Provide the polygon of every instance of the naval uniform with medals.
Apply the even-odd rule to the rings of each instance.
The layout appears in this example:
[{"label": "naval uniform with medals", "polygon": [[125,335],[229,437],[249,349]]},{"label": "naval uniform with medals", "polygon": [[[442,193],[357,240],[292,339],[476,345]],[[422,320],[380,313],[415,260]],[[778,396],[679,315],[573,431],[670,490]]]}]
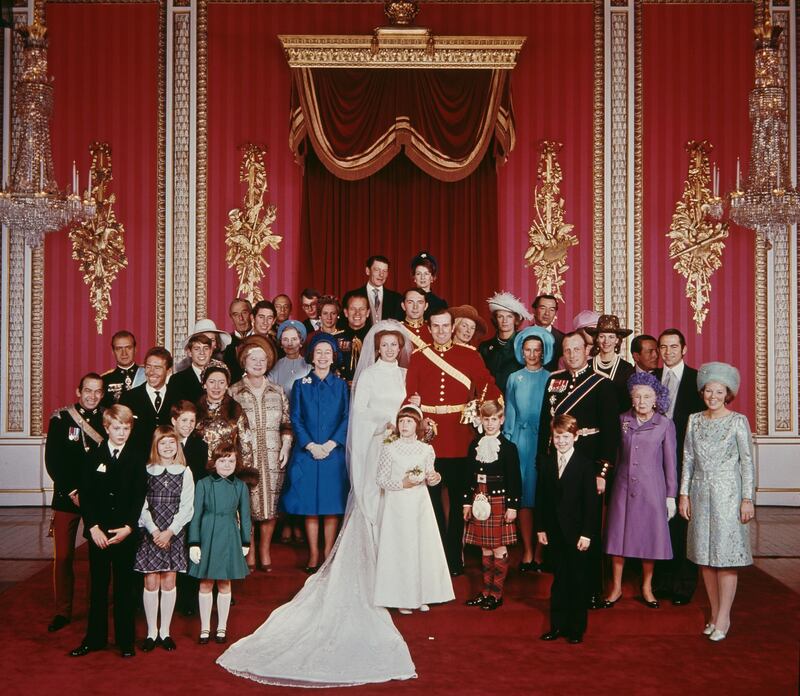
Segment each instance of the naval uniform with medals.
[{"label": "naval uniform with medals", "polygon": [[[472,425],[462,423],[462,415],[468,403],[478,398],[494,399],[500,396],[494,380],[476,351],[465,346],[455,344],[451,341],[444,345],[435,345],[415,351],[411,358],[406,378],[406,393],[410,396],[418,394],[421,400],[421,411],[437,424],[437,434],[433,444],[436,453],[435,468],[442,476],[442,483],[428,488],[439,525],[451,573],[460,574],[463,570],[463,517],[462,502],[469,480],[470,471],[466,457],[474,436]],[[449,498],[449,526],[445,525],[445,519],[441,496],[442,485],[447,486]]]},{"label": "naval uniform with medals", "polygon": [[[596,476],[608,480],[615,461],[620,438],[618,409],[616,391],[612,381],[592,370],[588,363],[575,374],[568,370],[560,370],[551,374],[545,386],[544,400],[542,405],[537,456],[537,467],[541,466],[552,449],[551,434],[551,421],[557,415],[569,414],[576,418],[578,425],[578,436],[574,448],[596,464]],[[602,546],[599,542],[602,518],[602,505],[599,505],[595,533],[588,552],[591,578],[590,583],[593,596],[601,597],[603,591],[602,576]]]},{"label": "naval uniform with medals", "polygon": [[72,611],[74,580],[73,564],[76,536],[82,513],[70,495],[77,493],[87,455],[103,441],[102,407],[90,411],[76,403],[55,411],[49,422],[45,447],[45,467],[53,482],[53,496],[51,505],[53,512],[54,574],[55,609],[56,615],[51,630],[57,630],[71,619]]},{"label": "naval uniform with medals", "polygon": [[103,408],[107,408],[119,402],[124,393],[145,382],[144,368],[134,363],[129,368],[123,368],[118,365],[111,370],[107,371],[101,375],[104,387],[105,393],[101,404]]}]

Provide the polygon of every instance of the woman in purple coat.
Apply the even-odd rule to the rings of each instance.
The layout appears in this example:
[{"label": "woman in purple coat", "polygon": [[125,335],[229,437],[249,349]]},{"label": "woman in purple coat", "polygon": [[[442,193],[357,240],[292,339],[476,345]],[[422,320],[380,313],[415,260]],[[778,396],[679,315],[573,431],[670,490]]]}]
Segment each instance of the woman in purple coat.
[{"label": "woman in purple coat", "polygon": [[642,601],[650,608],[658,608],[659,604],[652,592],[653,561],[672,558],[668,521],[676,512],[677,477],[676,438],[673,421],[664,414],[669,406],[669,392],[653,374],[639,372],[632,375],[627,383],[634,408],[620,416],[622,437],[608,509],[604,551],[612,556],[613,583],[602,606],[610,609],[622,596],[622,577],[625,558],[642,558]]}]

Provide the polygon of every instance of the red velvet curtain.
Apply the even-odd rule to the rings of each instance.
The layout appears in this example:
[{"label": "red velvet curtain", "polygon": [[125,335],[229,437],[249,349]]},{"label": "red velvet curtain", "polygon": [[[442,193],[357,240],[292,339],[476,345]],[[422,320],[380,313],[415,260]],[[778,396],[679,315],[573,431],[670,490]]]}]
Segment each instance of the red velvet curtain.
[{"label": "red velvet curtain", "polygon": [[303,283],[327,292],[341,293],[366,282],[363,263],[372,254],[384,254],[392,263],[388,285],[401,291],[411,285],[410,259],[420,250],[428,250],[439,262],[439,277],[432,290],[451,304],[471,303],[482,311],[487,307],[485,301],[498,284],[497,189],[494,157],[487,153],[473,174],[459,181],[446,183],[429,176],[404,157],[398,157],[372,176],[358,181],[345,181],[334,176],[321,163],[313,151],[306,157],[301,220],[301,256],[299,275]]}]

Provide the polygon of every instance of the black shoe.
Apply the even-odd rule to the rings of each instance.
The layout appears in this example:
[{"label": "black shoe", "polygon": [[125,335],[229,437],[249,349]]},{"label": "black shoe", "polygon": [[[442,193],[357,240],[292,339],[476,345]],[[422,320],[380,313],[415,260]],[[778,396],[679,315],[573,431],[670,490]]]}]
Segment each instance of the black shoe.
[{"label": "black shoe", "polygon": [[482,606],[488,597],[482,593],[479,594],[465,602],[465,606]]},{"label": "black shoe", "polygon": [[643,595],[639,599],[647,607],[652,609],[656,609],[660,608],[660,601],[656,600],[651,601],[646,599]]},{"label": "black shoe", "polygon": [[151,652],[156,647],[157,643],[157,639],[152,639],[154,638],[147,637],[143,642],[140,649],[144,652]]},{"label": "black shoe", "polygon": [[570,644],[579,644],[583,642],[583,639],[581,634],[577,634],[567,637],[567,642]]},{"label": "black shoe", "polygon": [[205,630],[200,632],[198,643],[201,645],[205,645],[209,643],[210,639],[210,631],[205,631]]},{"label": "black shoe", "polygon": [[520,562],[518,568],[519,572],[522,573],[532,572],[534,569],[534,562]]},{"label": "black shoe", "polygon": [[47,628],[48,632],[55,632],[61,629],[70,623],[70,619],[64,616],[59,614],[54,617],[50,623]]},{"label": "black shoe", "polygon": [[605,599],[601,600],[600,606],[596,608],[603,609],[608,609],[613,608],[616,603],[623,597],[621,593],[614,601]]},{"label": "black shoe", "polygon": [[689,596],[675,594],[672,599],[672,604],[676,606],[682,606],[690,603],[691,599]]},{"label": "black shoe", "polygon": [[491,595],[486,597],[484,601],[480,606],[481,610],[490,611],[495,610],[499,608],[503,605],[503,601],[502,597],[496,598]]},{"label": "black shoe", "polygon": [[459,566],[451,569],[450,568],[450,573],[451,577],[456,577],[461,576],[464,574],[464,570],[463,566]]},{"label": "black shoe", "polygon": [[547,641],[553,641],[560,637],[562,634],[560,630],[556,628],[553,628],[540,636],[540,640]]},{"label": "black shoe", "polygon": [[131,658],[136,655],[134,646],[126,646],[121,649],[121,657],[126,658]]},{"label": "black shoe", "polygon": [[223,644],[227,642],[226,630],[222,629],[218,629],[215,638],[215,642],[219,644]]},{"label": "black shoe", "polygon": [[167,651],[172,651],[176,650],[176,644],[170,636],[168,636],[162,639],[161,639],[160,643],[161,647]]},{"label": "black shoe", "polygon": [[319,570],[320,566],[321,565],[317,565],[315,566],[307,566],[304,568],[304,572],[309,575],[314,574]]},{"label": "black shoe", "polygon": [[93,650],[88,644],[82,643],[81,645],[69,652],[69,657],[82,657],[86,655]]}]

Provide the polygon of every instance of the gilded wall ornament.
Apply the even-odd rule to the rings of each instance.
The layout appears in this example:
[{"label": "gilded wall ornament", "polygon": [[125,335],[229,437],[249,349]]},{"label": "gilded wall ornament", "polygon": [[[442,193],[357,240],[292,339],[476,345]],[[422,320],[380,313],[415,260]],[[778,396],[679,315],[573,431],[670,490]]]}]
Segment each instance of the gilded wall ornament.
[{"label": "gilded wall ornament", "polygon": [[728,223],[712,220],[709,213],[709,202],[712,198],[709,188],[710,168],[708,155],[713,147],[709,141],[689,141],[685,146],[689,156],[688,174],[682,197],[677,203],[667,237],[672,240],[669,247],[670,260],[676,260],[674,267],[686,280],[686,295],[694,312],[694,320],[698,334],[702,333],[702,326],[708,314],[711,288],[710,277],[722,264],[721,256],[725,245],[723,240],[728,237]]},{"label": "gilded wall ornament", "polygon": [[128,265],[125,249],[125,234],[124,225],[116,220],[114,211],[115,193],[108,194],[107,187],[113,179],[112,170],[111,149],[107,143],[94,142],[90,147],[91,160],[89,197],[96,205],[96,215],[70,230],[69,235],[72,242],[72,258],[78,261],[85,282],[89,287],[89,301],[94,310],[97,333],[101,334],[111,301],[111,286],[120,271]]},{"label": "gilded wall ornament", "polygon": [[246,298],[253,303],[262,300],[263,296],[259,284],[264,275],[264,269],[270,267],[262,255],[267,246],[277,251],[283,237],[273,234],[271,227],[277,217],[277,209],[275,205],[265,206],[264,197],[268,189],[264,159],[265,151],[253,144],[245,145],[240,172],[240,180],[248,185],[243,207],[231,210],[228,215],[230,222],[226,227],[226,260],[229,268],[235,268],[239,278],[238,297]]},{"label": "gilded wall ornament", "polygon": [[578,239],[571,233],[575,225],[564,222],[564,200],[560,196],[559,184],[562,180],[562,171],[556,155],[564,145],[551,141],[543,141],[540,145],[540,156],[537,175],[541,182],[534,188],[534,202],[535,216],[528,231],[529,247],[524,256],[526,264],[532,268],[537,280],[538,294],[551,294],[563,301],[561,288],[565,282],[563,276],[569,267],[566,263],[568,248],[578,244]]}]

